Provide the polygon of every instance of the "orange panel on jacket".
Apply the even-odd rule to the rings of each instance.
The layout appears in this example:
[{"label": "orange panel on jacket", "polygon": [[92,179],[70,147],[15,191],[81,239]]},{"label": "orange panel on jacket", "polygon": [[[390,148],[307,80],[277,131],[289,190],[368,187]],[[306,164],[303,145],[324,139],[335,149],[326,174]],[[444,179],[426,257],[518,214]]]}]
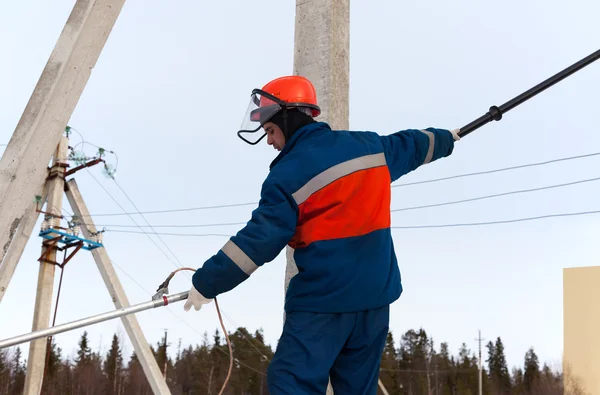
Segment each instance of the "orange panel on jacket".
[{"label": "orange panel on jacket", "polygon": [[391,182],[388,166],[380,166],[373,168],[358,171],[340,178],[334,181],[313,194],[299,206],[299,218],[295,234],[289,244],[292,248],[299,249],[317,241],[344,238],[364,235],[376,230],[388,228],[391,222],[390,218]]}]

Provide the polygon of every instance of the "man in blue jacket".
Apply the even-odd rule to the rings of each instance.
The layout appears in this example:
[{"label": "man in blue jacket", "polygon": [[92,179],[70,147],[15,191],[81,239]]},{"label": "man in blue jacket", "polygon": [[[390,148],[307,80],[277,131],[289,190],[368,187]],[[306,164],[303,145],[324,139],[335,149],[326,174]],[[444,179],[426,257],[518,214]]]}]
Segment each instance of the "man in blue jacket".
[{"label": "man in blue jacket", "polygon": [[[294,256],[299,272],[290,282],[285,301],[286,321],[276,352],[267,372],[270,394],[324,394],[330,377],[334,392],[341,394],[376,394],[380,360],[389,328],[389,307],[403,292],[390,229],[391,182],[421,166],[451,154],[458,136],[455,131],[434,128],[404,130],[384,137],[372,132],[332,131],[328,124],[314,120],[320,113],[313,84],[301,76],[289,76],[276,79],[253,91],[245,122],[237,136],[254,145],[267,136],[267,142],[280,152],[270,166],[270,172],[262,187],[260,202],[249,222],[194,274],[188,299],[184,307],[187,312],[192,305],[197,310],[217,296],[234,288],[265,263],[273,260],[287,244],[294,248]],[[249,140],[244,135],[257,133],[261,129],[265,132],[256,140]]]}]

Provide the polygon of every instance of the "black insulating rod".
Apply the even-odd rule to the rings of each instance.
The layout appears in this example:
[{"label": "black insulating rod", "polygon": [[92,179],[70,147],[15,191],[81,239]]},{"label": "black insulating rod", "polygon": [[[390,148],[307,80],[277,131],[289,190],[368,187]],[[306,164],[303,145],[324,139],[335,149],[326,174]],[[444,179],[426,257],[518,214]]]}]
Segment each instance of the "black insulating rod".
[{"label": "black insulating rod", "polygon": [[490,107],[490,110],[484,115],[461,128],[458,134],[461,138],[465,136],[477,129],[493,120],[498,121],[502,119],[503,114],[548,88],[586,66],[592,63],[600,58],[600,50],[599,50],[584,58],[544,81],[509,101],[499,107],[495,106]]}]

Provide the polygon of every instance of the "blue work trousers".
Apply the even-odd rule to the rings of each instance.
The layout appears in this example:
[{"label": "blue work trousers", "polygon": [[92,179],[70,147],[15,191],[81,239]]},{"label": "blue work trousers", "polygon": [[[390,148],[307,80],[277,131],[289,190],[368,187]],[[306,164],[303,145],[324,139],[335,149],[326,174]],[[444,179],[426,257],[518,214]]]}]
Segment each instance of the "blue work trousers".
[{"label": "blue work trousers", "polygon": [[279,341],[276,352],[268,370],[268,387],[271,395],[290,394],[325,394],[330,377],[334,394],[355,395],[376,394],[377,390],[381,356],[385,345],[389,327],[389,305],[379,308],[360,312],[331,314],[327,313],[287,312],[282,335]]}]

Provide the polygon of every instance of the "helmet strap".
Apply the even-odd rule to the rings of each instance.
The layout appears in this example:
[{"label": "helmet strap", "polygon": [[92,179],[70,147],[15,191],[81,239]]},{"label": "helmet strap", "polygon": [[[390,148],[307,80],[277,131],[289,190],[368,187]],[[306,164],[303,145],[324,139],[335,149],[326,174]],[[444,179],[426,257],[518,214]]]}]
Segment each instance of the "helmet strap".
[{"label": "helmet strap", "polygon": [[286,143],[288,141],[290,137],[288,131],[288,116],[287,109],[284,105],[283,110],[283,115],[282,113],[283,123],[284,128],[283,132],[285,139]]}]

